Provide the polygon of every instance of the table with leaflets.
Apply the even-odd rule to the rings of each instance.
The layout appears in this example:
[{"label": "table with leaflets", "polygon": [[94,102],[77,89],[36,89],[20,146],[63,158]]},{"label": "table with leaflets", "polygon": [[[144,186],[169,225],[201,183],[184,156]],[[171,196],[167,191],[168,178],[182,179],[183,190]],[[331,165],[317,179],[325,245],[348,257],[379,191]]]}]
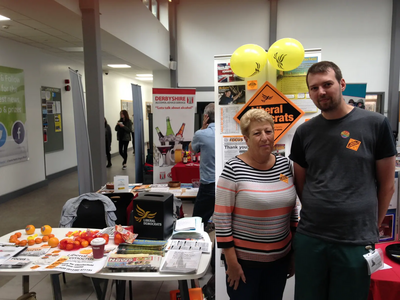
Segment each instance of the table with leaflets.
[{"label": "table with leaflets", "polygon": [[[143,272],[114,272],[104,267],[107,260],[106,256],[100,260],[93,260],[90,254],[86,257],[81,257],[80,250],[66,251],[55,248],[49,248],[50,257],[55,254],[63,262],[59,264],[52,262],[50,268],[45,264],[38,265],[38,258],[32,259],[30,263],[21,268],[0,268],[0,276],[23,276],[22,289],[23,294],[29,292],[29,276],[50,274],[54,299],[58,300],[62,299],[59,277],[60,273],[82,273],[83,275],[91,278],[98,299],[104,299],[111,294],[111,281],[117,281],[125,286],[125,281],[178,281],[180,287],[182,299],[188,300],[189,296],[187,280],[196,279],[203,277],[207,271],[211,258],[211,253],[202,253],[199,266],[196,272],[192,274],[178,274],[154,272],[145,273]],[[53,228],[52,233],[60,240],[66,237],[66,234],[72,230],[84,231],[87,229],[72,228]],[[17,230],[0,237],[0,244],[8,244],[10,235],[16,232],[26,232],[23,228],[22,230]],[[111,237],[106,249],[116,248]],[[209,235],[204,233],[204,241],[210,241]],[[119,294],[118,299],[124,299],[124,292]],[[18,258],[25,258],[23,251],[18,256]],[[26,239],[28,235],[23,234],[21,239]],[[36,229],[35,233],[40,234],[40,229]],[[29,247],[38,247],[34,245]],[[70,258],[64,259],[68,256]]]}]

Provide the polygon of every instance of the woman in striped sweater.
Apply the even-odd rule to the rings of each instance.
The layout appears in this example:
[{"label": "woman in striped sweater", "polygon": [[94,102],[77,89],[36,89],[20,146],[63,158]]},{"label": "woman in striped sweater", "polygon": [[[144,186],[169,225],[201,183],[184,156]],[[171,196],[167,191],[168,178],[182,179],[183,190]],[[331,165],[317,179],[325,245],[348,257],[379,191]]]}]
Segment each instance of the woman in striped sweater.
[{"label": "woman in striped sweater", "polygon": [[297,226],[298,216],[296,208],[296,195],[290,163],[287,158],[273,155],[274,137],[274,122],[272,117],[262,109],[252,109],[241,118],[240,125],[241,131],[248,146],[248,151],[231,159],[226,163],[223,171],[218,181],[214,218],[218,247],[223,249],[226,270],[227,288],[230,299],[282,299],[287,277],[293,275],[291,270],[291,249],[292,231]]}]

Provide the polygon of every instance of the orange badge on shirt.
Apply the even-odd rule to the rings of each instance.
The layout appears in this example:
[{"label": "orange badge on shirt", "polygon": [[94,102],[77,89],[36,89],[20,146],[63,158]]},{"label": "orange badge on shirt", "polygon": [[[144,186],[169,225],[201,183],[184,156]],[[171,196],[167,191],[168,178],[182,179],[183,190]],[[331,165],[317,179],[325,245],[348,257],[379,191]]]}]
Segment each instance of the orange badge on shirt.
[{"label": "orange badge on shirt", "polygon": [[350,139],[346,147],[346,148],[356,151],[358,151],[359,147],[361,144],[361,142],[357,140],[353,139],[350,138]]},{"label": "orange badge on shirt", "polygon": [[289,180],[287,176],[282,174],[281,173],[279,178],[281,182],[282,181],[286,183],[289,183]]}]

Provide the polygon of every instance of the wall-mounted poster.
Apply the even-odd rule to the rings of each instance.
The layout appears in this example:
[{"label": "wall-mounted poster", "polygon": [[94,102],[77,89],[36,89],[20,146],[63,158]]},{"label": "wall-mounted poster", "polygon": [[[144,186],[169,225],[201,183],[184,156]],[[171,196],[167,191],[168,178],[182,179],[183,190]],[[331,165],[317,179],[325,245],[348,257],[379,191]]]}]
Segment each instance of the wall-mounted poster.
[{"label": "wall-mounted poster", "polygon": [[345,90],[343,92],[343,97],[346,103],[353,106],[363,109],[365,109],[365,105],[366,89],[367,84],[365,83],[357,84],[347,83],[346,86]]},{"label": "wall-mounted poster", "polygon": [[229,85],[225,86],[218,86],[219,100],[219,105],[241,104],[244,104],[246,101],[245,93],[246,91],[246,85]]},{"label": "wall-mounted poster", "polygon": [[218,78],[218,82],[220,83],[231,82],[240,81],[244,81],[245,79],[236,75],[235,75],[230,66],[230,65],[229,61],[228,63],[219,63],[217,66]]},{"label": "wall-mounted poster", "polygon": [[22,69],[19,69],[0,66],[0,166],[3,166],[28,160],[28,155],[27,126],[25,100],[24,77],[24,73]]},{"label": "wall-mounted poster", "polygon": [[61,88],[47,87],[42,86],[40,95],[41,97],[41,101],[43,132],[44,149],[46,154],[47,153],[63,150],[63,143],[62,120],[61,90]]}]

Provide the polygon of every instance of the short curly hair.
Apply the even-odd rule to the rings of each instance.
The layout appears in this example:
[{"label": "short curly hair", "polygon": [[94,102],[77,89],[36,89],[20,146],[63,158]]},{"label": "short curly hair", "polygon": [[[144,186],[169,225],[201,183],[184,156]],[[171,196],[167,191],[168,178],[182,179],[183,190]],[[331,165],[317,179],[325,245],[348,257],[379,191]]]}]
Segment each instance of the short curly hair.
[{"label": "short curly hair", "polygon": [[266,121],[270,123],[272,127],[273,131],[274,129],[274,121],[272,116],[264,110],[262,109],[251,109],[248,111],[241,117],[240,122],[240,127],[242,135],[246,136],[247,138],[249,135],[249,130],[251,122],[255,121],[258,122],[262,122]]}]

